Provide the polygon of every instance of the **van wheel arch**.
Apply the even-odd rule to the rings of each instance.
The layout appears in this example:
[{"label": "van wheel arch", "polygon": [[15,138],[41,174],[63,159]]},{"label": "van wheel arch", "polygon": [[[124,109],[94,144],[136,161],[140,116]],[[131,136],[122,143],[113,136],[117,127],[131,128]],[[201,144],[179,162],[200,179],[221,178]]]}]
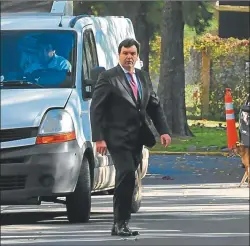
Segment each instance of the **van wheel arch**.
[{"label": "van wheel arch", "polygon": [[92,146],[88,146],[85,151],[83,157],[84,159],[84,155],[88,160],[89,164],[90,175],[91,181],[91,189],[93,189],[94,183],[94,174],[95,164],[94,155],[93,151]]}]

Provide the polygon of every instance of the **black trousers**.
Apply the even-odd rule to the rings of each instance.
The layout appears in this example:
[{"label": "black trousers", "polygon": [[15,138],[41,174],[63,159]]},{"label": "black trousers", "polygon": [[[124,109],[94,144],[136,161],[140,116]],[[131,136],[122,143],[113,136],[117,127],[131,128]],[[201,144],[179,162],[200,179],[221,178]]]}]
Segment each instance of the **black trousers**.
[{"label": "black trousers", "polygon": [[113,201],[114,218],[114,222],[117,222],[125,220],[129,220],[131,216],[131,207],[133,194],[135,186],[135,173],[138,167],[142,160],[142,147],[138,147],[135,151],[129,150],[109,150],[116,170],[115,187]]}]

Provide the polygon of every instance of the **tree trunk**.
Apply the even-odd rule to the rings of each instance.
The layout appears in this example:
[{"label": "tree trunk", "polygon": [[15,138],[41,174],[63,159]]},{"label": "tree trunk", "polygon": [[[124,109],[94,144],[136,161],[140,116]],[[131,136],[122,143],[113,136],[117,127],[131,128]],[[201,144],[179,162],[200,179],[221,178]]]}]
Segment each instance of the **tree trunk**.
[{"label": "tree trunk", "polygon": [[162,53],[161,56],[160,79],[158,90],[158,94],[163,106],[164,111],[166,115],[169,127],[173,135],[184,136],[191,136],[193,135],[188,126],[187,122],[185,100],[185,80],[184,61],[183,46],[184,26],[184,22],[182,16],[182,3],[174,1],[166,1],[164,6],[163,17],[162,36],[161,49]]},{"label": "tree trunk", "polygon": [[147,6],[148,2],[142,1],[140,4],[137,17],[134,24],[136,37],[140,44],[140,60],[144,61],[143,62],[143,70],[149,72],[149,49],[150,51],[149,40],[150,38],[147,26],[148,26],[148,24],[146,18],[147,10]]}]

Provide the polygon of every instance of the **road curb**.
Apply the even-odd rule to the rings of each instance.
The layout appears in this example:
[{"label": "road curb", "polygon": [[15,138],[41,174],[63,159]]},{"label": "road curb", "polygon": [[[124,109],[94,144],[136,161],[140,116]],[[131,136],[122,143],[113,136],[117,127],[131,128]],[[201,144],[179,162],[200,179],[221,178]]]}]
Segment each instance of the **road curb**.
[{"label": "road curb", "polygon": [[160,151],[149,151],[149,154],[152,155],[194,155],[199,156],[197,155],[202,156],[228,156],[228,153],[226,152],[176,152]]}]

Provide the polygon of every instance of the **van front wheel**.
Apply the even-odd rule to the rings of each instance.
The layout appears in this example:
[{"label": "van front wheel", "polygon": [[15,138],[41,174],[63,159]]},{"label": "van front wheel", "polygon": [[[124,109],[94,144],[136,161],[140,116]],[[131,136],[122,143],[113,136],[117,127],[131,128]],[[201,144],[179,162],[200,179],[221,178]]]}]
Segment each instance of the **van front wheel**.
[{"label": "van front wheel", "polygon": [[76,187],[74,192],[70,194],[66,197],[66,203],[67,213],[68,219],[70,223],[81,223],[88,222],[90,217],[91,207],[91,184],[90,169],[88,159],[84,157],[80,171],[80,172]]}]

